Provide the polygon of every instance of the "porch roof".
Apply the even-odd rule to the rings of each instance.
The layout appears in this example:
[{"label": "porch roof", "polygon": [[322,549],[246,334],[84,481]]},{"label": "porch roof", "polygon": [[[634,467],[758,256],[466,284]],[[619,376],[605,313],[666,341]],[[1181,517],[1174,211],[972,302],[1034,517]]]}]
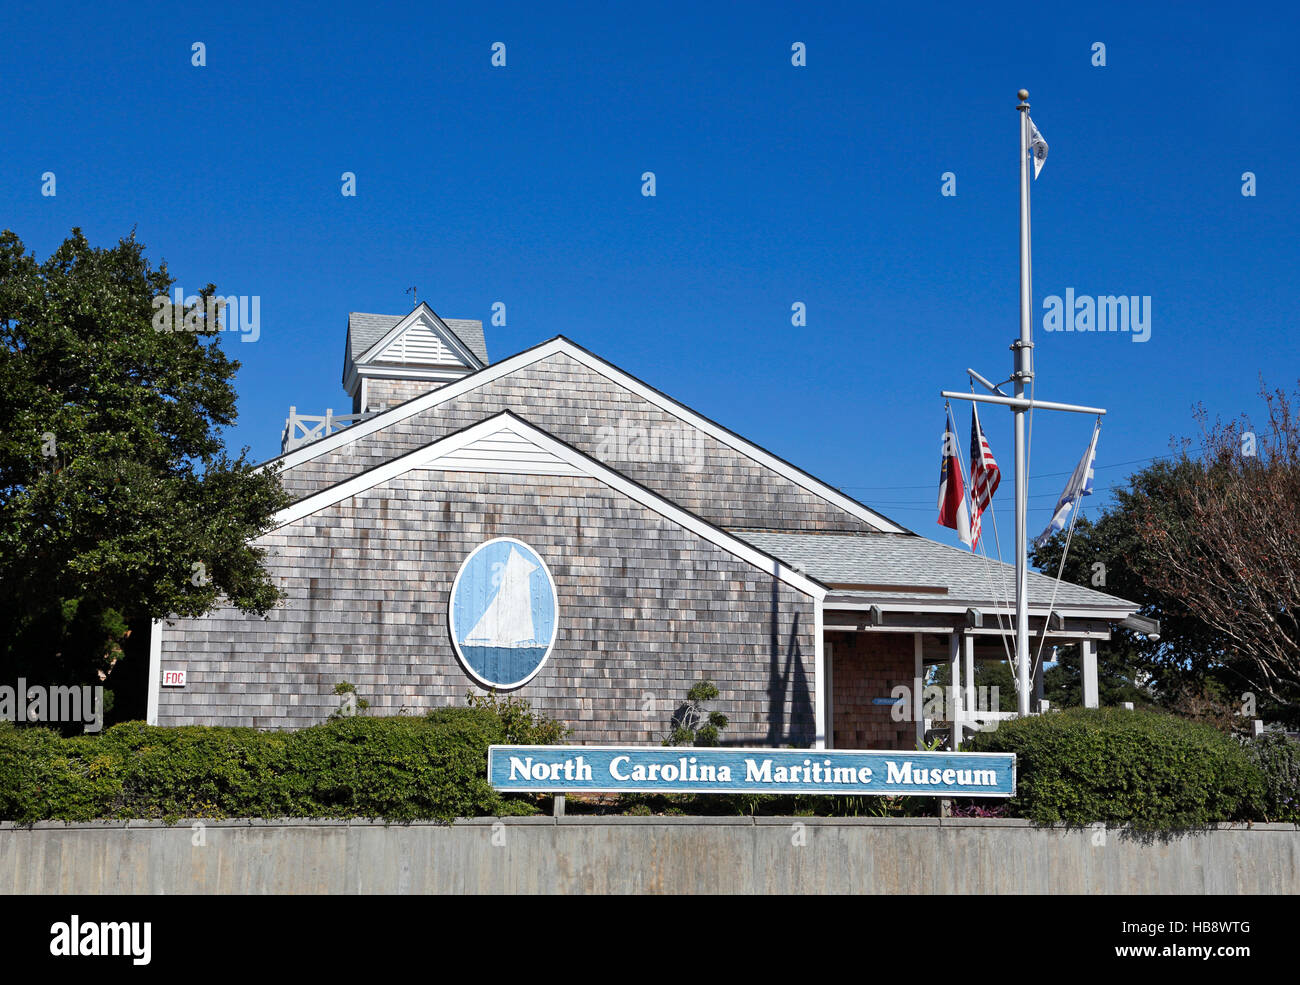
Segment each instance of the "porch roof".
[{"label": "porch roof", "polygon": [[[837,601],[847,604],[885,602],[914,603],[923,608],[968,606],[988,609],[1014,607],[1015,578],[1013,566],[912,534],[875,533],[859,535],[734,531],[757,547],[826,584],[830,590],[826,603],[832,609]],[[1138,604],[1062,580],[1056,592],[1055,609],[1087,610],[1106,618],[1120,619],[1139,610]],[[1030,570],[1028,578],[1029,602],[1032,610],[1045,610],[1052,601],[1055,579]]]}]

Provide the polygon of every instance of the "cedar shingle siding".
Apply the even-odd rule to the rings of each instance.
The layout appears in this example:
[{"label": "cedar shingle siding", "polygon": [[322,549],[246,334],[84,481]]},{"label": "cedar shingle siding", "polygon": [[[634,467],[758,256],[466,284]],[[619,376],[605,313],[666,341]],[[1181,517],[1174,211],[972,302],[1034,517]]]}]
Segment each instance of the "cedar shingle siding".
[{"label": "cedar shingle siding", "polygon": [[[519,691],[537,710],[570,723],[574,742],[658,742],[690,685],[704,677],[716,681],[722,693],[716,707],[732,719],[725,738],[752,744],[811,744],[814,738],[814,600],[594,479],[414,470],[276,530],[258,542],[269,550],[268,569],[289,595],[288,603],[264,620],[223,608],[201,619],[182,619],[162,631],[162,665],[187,668],[186,689],[161,688],[158,723],[300,727],[322,722],[338,705],[334,684],[349,680],[377,714],[418,713],[449,703],[462,704],[471,684],[450,643],[446,606],[461,561],[487,539],[511,535],[529,544],[543,557],[555,578],[560,610],[557,644],[539,674]],[[365,440],[350,455],[293,470],[296,496],[390,458],[499,410],[506,400],[575,443],[610,413],[649,411],[565,367],[550,365]],[[702,505],[722,489],[734,490],[737,501],[714,515],[766,520],[773,515],[762,492],[772,482],[755,479],[749,493],[734,472],[715,483],[676,481],[673,487]],[[777,514],[804,515],[810,504],[790,494]],[[547,378],[572,381],[568,390],[537,391]]]},{"label": "cedar shingle siding", "polygon": [[[368,409],[372,411],[388,410],[427,392],[433,387],[428,381],[372,379],[367,383],[366,390]],[[363,410],[360,404],[360,389],[358,389],[357,398],[353,405],[353,412],[357,413]]]},{"label": "cedar shingle siding", "polygon": [[[549,355],[521,369],[282,473],[283,486],[295,500],[507,409],[705,519],[723,527],[854,533],[870,531],[869,525],[689,425],[563,353]],[[646,454],[645,445],[657,439],[661,452],[657,455]]]},{"label": "cedar shingle siding", "polygon": [[911,720],[895,722],[893,705],[875,703],[877,699],[892,697],[894,687],[906,686],[911,694],[915,686],[912,634],[862,633],[827,633],[832,667],[833,744],[835,748],[910,749],[915,742],[915,725]]}]

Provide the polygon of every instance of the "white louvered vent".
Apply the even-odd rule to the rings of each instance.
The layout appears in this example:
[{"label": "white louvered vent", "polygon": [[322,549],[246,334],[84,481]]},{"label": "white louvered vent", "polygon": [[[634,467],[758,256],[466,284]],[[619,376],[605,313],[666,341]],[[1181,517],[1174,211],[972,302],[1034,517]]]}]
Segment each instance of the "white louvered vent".
[{"label": "white louvered vent", "polygon": [[452,471],[461,471],[553,475],[580,475],[584,473],[573,465],[511,430],[503,429],[458,449],[449,452],[426,464],[425,468]]},{"label": "white louvered vent", "polygon": [[424,321],[419,321],[411,326],[377,355],[374,361],[428,365],[466,365],[465,361]]}]

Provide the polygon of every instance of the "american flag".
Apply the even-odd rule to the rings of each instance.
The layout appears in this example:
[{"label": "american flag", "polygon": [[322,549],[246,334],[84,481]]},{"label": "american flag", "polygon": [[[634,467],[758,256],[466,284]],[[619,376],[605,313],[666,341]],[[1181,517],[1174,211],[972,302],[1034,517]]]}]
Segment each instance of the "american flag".
[{"label": "american flag", "polygon": [[978,543],[981,530],[980,516],[990,503],[1000,481],[1000,471],[979,422],[976,408],[972,402],[971,448],[970,455],[970,472],[972,515],[971,522],[972,548]]}]

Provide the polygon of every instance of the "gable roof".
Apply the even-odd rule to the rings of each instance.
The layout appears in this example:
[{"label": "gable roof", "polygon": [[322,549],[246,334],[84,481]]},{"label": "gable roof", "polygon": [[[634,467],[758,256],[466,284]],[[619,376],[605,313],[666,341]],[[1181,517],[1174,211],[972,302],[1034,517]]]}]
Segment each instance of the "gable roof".
[{"label": "gable roof", "polygon": [[698,516],[614,470],[509,411],[504,411],[329,487],[295,503],[276,514],[272,529],[279,529],[415,469],[541,475],[579,475],[591,477],[794,588],[819,600],[826,596],[826,587],[806,574],[798,572],[765,551]]},{"label": "gable roof", "polygon": [[278,464],[285,468],[291,468],[330,452],[555,354],[565,355],[756,462],[883,533],[910,533],[907,529],[821,480],[670,397],[563,336],[546,341],[334,433],[262,463],[261,467]]},{"label": "gable roof", "polygon": [[348,326],[348,356],[355,363],[402,322],[421,309],[449,330],[474,356],[485,367],[489,362],[482,323],[478,320],[444,319],[437,315],[425,302],[421,302],[413,311],[403,315],[389,315],[355,312],[349,313]]},{"label": "gable roof", "polygon": [[[915,535],[848,535],[738,532],[756,546],[803,570],[831,587],[830,607],[836,602],[923,602],[955,608],[980,607],[990,610],[1014,608],[1015,586],[1013,566]],[[1027,578],[1030,608],[1048,608],[1055,594],[1055,608],[1064,613],[1089,611],[1098,615],[1137,612],[1140,605],[1068,582],[1030,571]],[[870,590],[841,590],[834,586],[850,584],[881,586]]]}]

